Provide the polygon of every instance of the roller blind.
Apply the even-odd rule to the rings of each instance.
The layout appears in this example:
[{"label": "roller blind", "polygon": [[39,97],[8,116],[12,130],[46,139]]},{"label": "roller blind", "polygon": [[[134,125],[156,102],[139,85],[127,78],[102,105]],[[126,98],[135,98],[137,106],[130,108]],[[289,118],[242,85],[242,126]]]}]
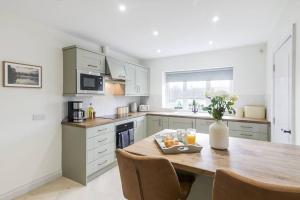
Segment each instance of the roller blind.
[{"label": "roller blind", "polygon": [[177,82],[196,81],[204,81],[223,80],[233,80],[233,68],[231,67],[227,67],[225,68],[217,68],[213,69],[197,70],[190,71],[168,72],[166,74],[166,82]]}]

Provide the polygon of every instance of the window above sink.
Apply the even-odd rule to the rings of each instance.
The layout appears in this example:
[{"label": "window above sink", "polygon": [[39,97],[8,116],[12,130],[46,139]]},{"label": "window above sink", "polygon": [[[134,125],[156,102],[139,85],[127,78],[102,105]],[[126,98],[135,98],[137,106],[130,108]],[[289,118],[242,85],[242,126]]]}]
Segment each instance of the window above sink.
[{"label": "window above sink", "polygon": [[206,98],[206,91],[225,91],[232,94],[233,88],[233,70],[232,66],[227,68],[219,68],[200,70],[195,71],[173,72],[167,72],[165,75],[165,87],[163,91],[163,106],[164,108],[184,110],[188,111],[192,109],[193,100],[195,100],[200,112],[202,107],[207,106],[210,102],[210,100]]}]

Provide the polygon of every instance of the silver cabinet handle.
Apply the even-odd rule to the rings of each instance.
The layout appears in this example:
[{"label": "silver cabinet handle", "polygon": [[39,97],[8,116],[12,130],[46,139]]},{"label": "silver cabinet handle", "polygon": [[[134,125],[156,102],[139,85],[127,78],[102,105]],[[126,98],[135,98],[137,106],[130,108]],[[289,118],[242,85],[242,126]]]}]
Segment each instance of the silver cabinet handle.
[{"label": "silver cabinet handle", "polygon": [[244,136],[254,136],[252,134],[248,134],[242,133],[239,135]]},{"label": "silver cabinet handle", "polygon": [[98,164],[98,166],[100,166],[106,163],[108,161],[106,160],[103,162]]},{"label": "silver cabinet handle", "polygon": [[254,127],[249,126],[245,126],[241,125],[240,127],[243,128],[245,128],[250,129]]},{"label": "silver cabinet handle", "polygon": [[104,150],[97,153],[99,154],[103,153],[107,151],[107,149]]},{"label": "silver cabinet handle", "polygon": [[107,128],[103,129],[96,130],[98,131],[96,132],[101,132],[107,130]]},{"label": "silver cabinet handle", "polygon": [[107,138],[105,138],[105,139],[97,141],[98,143],[103,142],[107,140]]},{"label": "silver cabinet handle", "polygon": [[98,66],[88,64],[88,67],[92,67],[97,68]]}]

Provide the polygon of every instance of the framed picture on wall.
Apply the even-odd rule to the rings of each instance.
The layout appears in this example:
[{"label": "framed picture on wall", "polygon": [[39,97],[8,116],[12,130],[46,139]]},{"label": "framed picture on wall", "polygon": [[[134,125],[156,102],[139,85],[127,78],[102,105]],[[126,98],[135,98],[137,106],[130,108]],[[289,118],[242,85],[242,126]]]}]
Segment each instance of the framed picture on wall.
[{"label": "framed picture on wall", "polygon": [[5,61],[3,63],[3,83],[4,87],[9,87],[28,88],[42,88],[42,68],[41,66],[37,66],[25,64],[24,64]]}]

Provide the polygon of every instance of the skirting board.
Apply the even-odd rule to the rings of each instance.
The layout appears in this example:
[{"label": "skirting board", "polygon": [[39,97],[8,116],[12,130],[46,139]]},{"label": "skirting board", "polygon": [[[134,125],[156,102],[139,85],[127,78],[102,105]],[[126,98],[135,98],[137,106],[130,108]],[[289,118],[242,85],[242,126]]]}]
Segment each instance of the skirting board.
[{"label": "skirting board", "polygon": [[24,194],[41,186],[58,178],[62,176],[62,171],[60,170],[58,171],[57,171],[42,177],[32,181],[24,185],[18,187],[6,193],[2,194],[0,194],[0,200],[11,200]]}]

